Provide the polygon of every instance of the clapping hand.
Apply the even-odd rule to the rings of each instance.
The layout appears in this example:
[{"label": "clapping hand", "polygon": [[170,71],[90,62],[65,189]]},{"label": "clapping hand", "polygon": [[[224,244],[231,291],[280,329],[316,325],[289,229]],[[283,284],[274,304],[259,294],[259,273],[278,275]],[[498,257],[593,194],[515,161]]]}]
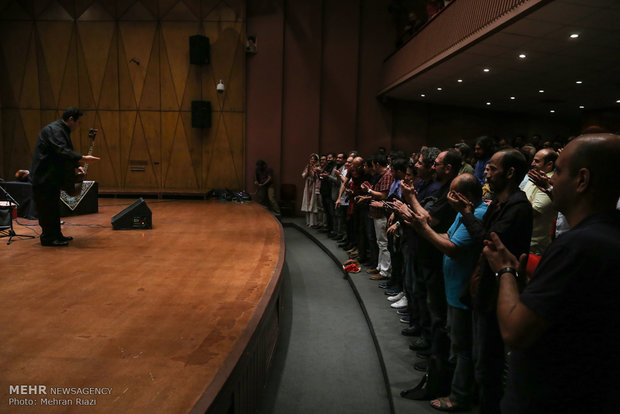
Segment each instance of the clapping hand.
[{"label": "clapping hand", "polygon": [[531,181],[539,188],[543,191],[547,190],[550,186],[550,178],[543,172],[539,170],[535,169],[531,169],[528,173],[528,177],[530,181]]},{"label": "clapping hand", "polygon": [[413,186],[408,185],[403,181],[402,180],[400,185],[401,187],[401,191],[403,195],[403,197],[407,196],[416,195],[416,192]]},{"label": "clapping hand", "polygon": [[413,213],[409,207],[404,203],[399,200],[394,200],[393,203],[394,209],[401,217],[407,224],[411,224],[414,218],[413,217]]},{"label": "clapping hand", "polygon": [[413,211],[413,220],[411,224],[417,232],[422,232],[428,230],[430,227],[430,214],[426,211],[421,212]]},{"label": "clapping hand", "polygon": [[486,257],[491,269],[495,272],[506,267],[510,267],[518,270],[518,272],[524,275],[526,274],[526,268],[528,256],[527,254],[523,254],[519,260],[505,247],[498,235],[494,232],[490,233],[491,240],[485,240],[484,243],[483,253]]}]

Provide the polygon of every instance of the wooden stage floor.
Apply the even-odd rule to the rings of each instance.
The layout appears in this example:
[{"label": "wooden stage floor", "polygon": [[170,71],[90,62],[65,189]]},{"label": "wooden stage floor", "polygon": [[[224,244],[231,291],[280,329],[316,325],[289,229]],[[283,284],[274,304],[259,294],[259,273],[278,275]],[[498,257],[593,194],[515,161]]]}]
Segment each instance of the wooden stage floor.
[{"label": "wooden stage floor", "polygon": [[[272,215],[254,203],[240,204],[211,201],[174,200],[146,200],[153,217],[153,229],[116,231],[111,229],[110,218],[134,200],[99,199],[99,213],[65,218],[63,233],[75,237],[68,247],[42,247],[38,239],[15,241],[7,247],[5,239],[0,239],[0,333],[0,412],[21,413],[185,413],[204,410],[215,397],[244,351],[278,283],[284,260],[284,242],[282,228]],[[32,389],[15,386],[45,386],[46,393],[32,393]],[[33,229],[15,225],[17,234],[32,234]],[[21,405],[32,399],[37,406]],[[97,404],[86,409],[87,399]],[[23,223],[38,223],[20,218]]]}]

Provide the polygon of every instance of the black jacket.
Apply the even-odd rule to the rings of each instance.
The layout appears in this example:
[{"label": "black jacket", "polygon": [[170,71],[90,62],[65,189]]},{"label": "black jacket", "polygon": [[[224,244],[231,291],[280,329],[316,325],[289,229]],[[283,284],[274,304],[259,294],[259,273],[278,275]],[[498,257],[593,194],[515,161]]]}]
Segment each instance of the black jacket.
[{"label": "black jacket", "polygon": [[39,134],[34,150],[30,172],[33,185],[60,189],[64,183],[70,181],[75,173],[75,168],[79,166],[79,161],[82,157],[82,155],[74,151],[72,142],[70,136],[70,129],[60,118],[44,127]]}]

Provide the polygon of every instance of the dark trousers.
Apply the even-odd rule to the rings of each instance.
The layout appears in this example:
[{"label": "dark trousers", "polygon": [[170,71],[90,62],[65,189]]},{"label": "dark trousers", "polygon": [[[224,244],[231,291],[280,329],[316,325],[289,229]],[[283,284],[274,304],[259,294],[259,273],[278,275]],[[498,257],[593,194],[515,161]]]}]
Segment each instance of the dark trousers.
[{"label": "dark trousers", "polygon": [[472,396],[474,388],[474,370],[472,356],[472,312],[468,309],[464,309],[448,306],[448,324],[450,333],[451,347],[451,362],[455,363],[455,370],[453,376],[451,388],[450,399],[454,402],[469,405],[472,400]]},{"label": "dark trousers", "polygon": [[370,254],[370,259],[369,257],[371,263],[370,268],[377,268],[378,264],[379,248],[377,244],[377,240],[375,231],[374,220],[370,216],[366,215],[366,230],[367,232],[366,237],[368,241],[368,246]]},{"label": "dark trousers", "polygon": [[392,268],[390,281],[392,287],[402,289],[404,284],[404,264],[402,236],[388,235],[388,249],[390,253],[391,266]]},{"label": "dark trousers", "polygon": [[404,288],[408,303],[408,309],[410,317],[410,327],[415,325],[420,326],[419,315],[419,311],[414,300],[415,282],[415,273],[413,255],[408,246],[408,242],[406,242],[403,251]]},{"label": "dark trousers", "polygon": [[505,361],[504,345],[499,328],[495,310],[485,312],[473,310],[473,353],[475,377],[479,387],[480,393],[480,414],[500,414],[500,401],[503,395],[503,376]]},{"label": "dark trousers", "polygon": [[427,306],[430,317],[431,339],[432,351],[434,355],[444,360],[448,360],[447,350],[438,348],[439,341],[439,337],[447,336],[446,323],[447,325],[447,303],[445,291],[445,284],[443,274],[441,267],[437,268],[422,266],[422,274],[426,283],[427,295]]},{"label": "dark trousers", "polygon": [[355,205],[353,212],[353,217],[356,236],[355,244],[359,252],[359,258],[360,262],[364,262],[368,260],[367,250],[368,246],[367,231],[367,226],[368,222],[367,217],[367,209],[359,205]]},{"label": "dark trousers", "polygon": [[332,231],[334,228],[334,214],[335,204],[331,198],[331,193],[326,195],[321,195],[323,206],[324,211],[326,218],[326,222],[327,222],[326,226],[329,231]]},{"label": "dark trousers", "polygon": [[60,189],[37,185],[33,185],[33,197],[37,209],[39,220],[39,224],[42,229],[40,238],[42,242],[51,242],[61,237],[60,212]]},{"label": "dark trousers", "polygon": [[413,300],[410,306],[410,311],[411,319],[417,322],[421,330],[421,334],[420,336],[430,341],[431,339],[431,323],[427,300],[427,283],[422,267],[414,257],[413,264],[414,262],[414,279]]},{"label": "dark trousers", "polygon": [[346,229],[347,241],[352,244],[356,245],[357,236],[356,232],[355,225],[354,213],[349,214],[347,213],[349,206],[345,206],[345,219]]}]

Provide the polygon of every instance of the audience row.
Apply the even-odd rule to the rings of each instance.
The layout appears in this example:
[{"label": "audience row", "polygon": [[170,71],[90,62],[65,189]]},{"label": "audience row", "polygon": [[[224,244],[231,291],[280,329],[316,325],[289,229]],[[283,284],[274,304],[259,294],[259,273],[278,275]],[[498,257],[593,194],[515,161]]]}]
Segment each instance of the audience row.
[{"label": "audience row", "polygon": [[372,280],[378,281],[390,304],[406,327],[400,333],[415,338],[410,347],[420,359],[413,368],[427,372],[420,384],[400,394],[407,399],[430,400],[431,407],[443,411],[464,411],[479,403],[481,413],[588,412],[613,410],[614,377],[620,370],[619,356],[620,336],[614,327],[620,322],[620,214],[617,210],[620,190],[614,165],[620,157],[620,135],[593,134],[571,139],[567,145],[551,142],[539,143],[497,142],[485,136],[476,140],[473,153],[467,144],[459,143],[448,149],[425,147],[409,157],[402,153],[381,151],[365,159],[355,152],[312,155],[302,172],[305,183],[302,204],[307,226],[325,232],[350,254],[349,269],[356,273],[363,265]]}]

